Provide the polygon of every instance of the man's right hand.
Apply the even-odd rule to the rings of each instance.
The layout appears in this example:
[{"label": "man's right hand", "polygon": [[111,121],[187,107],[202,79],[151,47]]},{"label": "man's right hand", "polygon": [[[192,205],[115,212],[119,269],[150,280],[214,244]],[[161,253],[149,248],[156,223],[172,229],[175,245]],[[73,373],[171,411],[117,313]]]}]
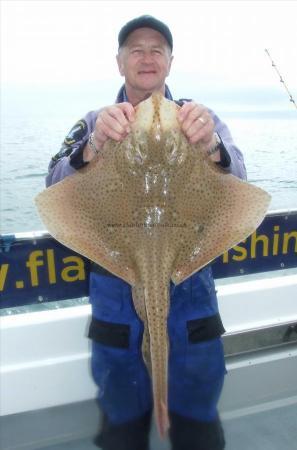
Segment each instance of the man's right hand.
[{"label": "man's right hand", "polygon": [[[110,138],[116,141],[122,141],[127,136],[130,131],[130,124],[135,120],[135,111],[133,105],[127,102],[124,102],[102,108],[98,114],[93,133],[94,133],[94,141],[95,147],[99,150],[103,147],[104,143]],[[95,155],[93,151],[87,143],[84,149],[83,158],[85,162],[91,161]]]}]

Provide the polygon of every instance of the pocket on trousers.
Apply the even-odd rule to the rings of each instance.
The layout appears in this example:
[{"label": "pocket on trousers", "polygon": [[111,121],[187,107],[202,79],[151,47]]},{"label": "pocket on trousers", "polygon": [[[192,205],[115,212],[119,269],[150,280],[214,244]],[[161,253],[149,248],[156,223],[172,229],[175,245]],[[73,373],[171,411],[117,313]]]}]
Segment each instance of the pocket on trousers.
[{"label": "pocket on trousers", "polygon": [[225,331],[219,313],[218,314],[208,317],[187,321],[187,327],[188,339],[186,355],[186,372],[188,379],[191,383],[205,382],[218,379],[224,376],[226,371],[225,366],[224,354],[221,336]]},{"label": "pocket on trousers", "polygon": [[219,337],[225,332],[219,313],[218,314],[208,317],[191,320],[187,321],[188,342],[191,344],[195,344],[200,342],[205,341]]},{"label": "pocket on trousers", "polygon": [[90,325],[89,330],[88,337],[96,342],[106,346],[125,349],[129,348],[130,336],[130,326],[126,324],[115,323],[99,320],[93,317]]},{"label": "pocket on trousers", "polygon": [[223,347],[221,337],[201,342],[194,345],[188,343],[186,355],[186,378],[190,384],[197,386],[202,383],[210,383],[223,378],[226,372],[225,365],[225,361]]}]

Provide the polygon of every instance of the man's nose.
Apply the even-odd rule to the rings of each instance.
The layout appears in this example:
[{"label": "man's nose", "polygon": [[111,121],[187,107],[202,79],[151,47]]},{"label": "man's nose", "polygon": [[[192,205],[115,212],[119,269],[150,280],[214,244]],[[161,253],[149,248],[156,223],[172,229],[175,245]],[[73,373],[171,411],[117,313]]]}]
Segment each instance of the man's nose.
[{"label": "man's nose", "polygon": [[148,51],[149,52],[143,52],[143,59],[142,57],[143,62],[148,63],[152,62],[153,60],[153,55],[152,53]]}]

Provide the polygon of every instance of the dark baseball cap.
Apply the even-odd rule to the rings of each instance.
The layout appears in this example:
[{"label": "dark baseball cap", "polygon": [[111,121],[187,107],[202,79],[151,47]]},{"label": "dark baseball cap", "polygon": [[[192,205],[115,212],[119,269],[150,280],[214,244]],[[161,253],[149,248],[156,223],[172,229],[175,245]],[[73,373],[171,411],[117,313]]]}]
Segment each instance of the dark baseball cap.
[{"label": "dark baseball cap", "polygon": [[119,49],[123,45],[127,38],[130,33],[139,28],[147,27],[155,30],[162,34],[166,40],[172,52],[173,46],[173,40],[172,35],[167,25],[152,16],[148,15],[144,15],[137,18],[133,19],[124,25],[120,31],[118,37]]}]

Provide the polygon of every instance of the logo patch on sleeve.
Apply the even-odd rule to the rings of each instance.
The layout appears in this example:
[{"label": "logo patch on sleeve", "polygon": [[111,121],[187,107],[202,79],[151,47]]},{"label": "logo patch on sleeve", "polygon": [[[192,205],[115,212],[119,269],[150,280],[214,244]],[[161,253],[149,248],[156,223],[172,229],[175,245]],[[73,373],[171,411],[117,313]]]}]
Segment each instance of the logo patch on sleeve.
[{"label": "logo patch on sleeve", "polygon": [[62,144],[62,146],[60,150],[57,154],[53,156],[51,164],[52,164],[52,168],[58,161],[58,160],[71,154],[73,150],[73,149],[72,145],[82,140],[87,133],[87,125],[86,121],[82,119],[77,122],[72,128],[64,140]]},{"label": "logo patch on sleeve", "polygon": [[63,145],[70,146],[79,141],[86,135],[87,131],[87,123],[83,120],[79,120],[73,127],[65,138]]}]

